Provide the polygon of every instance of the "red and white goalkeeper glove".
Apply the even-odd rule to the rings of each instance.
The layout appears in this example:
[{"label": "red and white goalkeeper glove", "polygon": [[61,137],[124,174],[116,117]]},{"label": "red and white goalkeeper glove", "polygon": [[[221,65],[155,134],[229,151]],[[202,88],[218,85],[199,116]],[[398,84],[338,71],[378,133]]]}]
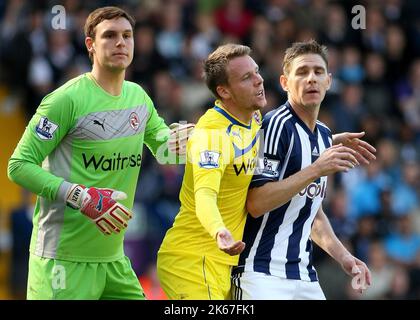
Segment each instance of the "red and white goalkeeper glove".
[{"label": "red and white goalkeeper glove", "polygon": [[92,220],[103,234],[109,235],[112,233],[118,233],[127,227],[127,223],[132,217],[132,212],[127,208],[115,200],[123,200],[127,198],[127,196],[124,192],[111,189],[93,188],[95,187],[87,188],[83,185],[73,184],[67,193],[66,200],[67,205],[74,209],[80,210],[83,214]]}]

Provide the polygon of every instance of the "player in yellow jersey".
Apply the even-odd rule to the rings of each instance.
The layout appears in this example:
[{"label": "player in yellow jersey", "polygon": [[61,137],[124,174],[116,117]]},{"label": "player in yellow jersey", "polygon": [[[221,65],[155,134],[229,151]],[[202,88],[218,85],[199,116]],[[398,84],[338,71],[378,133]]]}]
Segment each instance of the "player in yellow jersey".
[{"label": "player in yellow jersey", "polygon": [[187,163],[180,195],[181,207],[172,227],[168,230],[158,253],[157,269],[160,282],[169,299],[230,299],[230,278],[231,268],[238,263],[238,254],[243,251],[245,244],[241,241],[247,212],[245,206],[247,191],[256,163],[259,141],[258,134],[261,124],[261,110],[266,104],[263,82],[258,66],[250,56],[250,48],[242,45],[229,44],[218,47],[206,60],[204,66],[206,84],[217,98],[214,106],[201,117],[187,146]]}]

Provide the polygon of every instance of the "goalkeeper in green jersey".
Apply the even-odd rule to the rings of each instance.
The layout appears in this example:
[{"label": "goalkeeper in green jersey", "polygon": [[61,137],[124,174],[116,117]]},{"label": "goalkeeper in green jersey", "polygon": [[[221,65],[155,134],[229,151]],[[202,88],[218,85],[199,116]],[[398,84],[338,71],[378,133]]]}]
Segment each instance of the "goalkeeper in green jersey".
[{"label": "goalkeeper in green jersey", "polygon": [[[171,130],[157,113],[150,98],[139,85],[125,80],[125,71],[133,59],[133,33],[134,19],[124,11],[116,7],[104,7],[93,11],[85,22],[85,43],[93,64],[92,71],[74,78],[44,98],[26,129],[9,162],[8,175],[11,180],[38,195],[33,220],[34,227],[31,241],[27,298],[32,299],[145,299],[144,293],[123,249],[124,231],[132,214],[131,210],[142,159],[143,142],[155,156],[164,155],[168,146],[179,155],[185,150],[185,141],[193,126],[174,125]],[[171,135],[177,139],[171,141]]]}]

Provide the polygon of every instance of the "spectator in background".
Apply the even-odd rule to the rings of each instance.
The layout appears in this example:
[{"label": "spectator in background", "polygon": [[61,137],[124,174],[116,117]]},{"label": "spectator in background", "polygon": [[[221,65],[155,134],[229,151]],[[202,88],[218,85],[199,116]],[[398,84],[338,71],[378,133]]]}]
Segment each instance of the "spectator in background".
[{"label": "spectator in background", "polygon": [[361,54],[359,49],[353,46],[346,46],[342,51],[342,64],[340,69],[338,72],[338,76],[342,81],[346,83],[357,84],[361,83],[365,76],[365,72],[363,66],[361,62]]},{"label": "spectator in background", "polygon": [[392,93],[390,89],[389,84],[386,80],[385,76],[387,71],[385,62],[383,56],[377,53],[368,53],[365,59],[364,65],[364,69],[366,73],[363,83],[364,93],[364,99],[366,106],[366,112],[378,117],[385,122],[388,118],[391,112],[394,112],[392,108]]},{"label": "spectator in background", "polygon": [[358,219],[365,215],[377,215],[381,209],[380,198],[380,194],[383,189],[389,185],[389,179],[381,170],[380,162],[378,161],[372,163],[363,170],[359,171],[363,176],[357,181],[353,183],[352,188],[348,190],[349,192],[350,199],[348,208],[351,218]]},{"label": "spectator in background", "polygon": [[355,36],[356,34],[351,32],[350,26],[351,26],[347,18],[346,13],[343,6],[342,6],[337,3],[332,3],[327,5],[326,10],[326,16],[320,37],[322,42],[329,46],[333,46],[341,48],[345,45],[351,44],[356,42]]},{"label": "spectator in background", "polygon": [[412,212],[420,205],[418,196],[417,192],[419,184],[420,175],[419,164],[415,162],[407,162],[402,164],[401,173],[401,179],[396,183],[394,188],[392,192],[392,204],[393,210],[397,215]]},{"label": "spectator in background", "polygon": [[412,299],[420,300],[420,251],[417,255],[413,265],[409,270],[409,281],[410,285],[409,292],[409,298]]},{"label": "spectator in background", "polygon": [[393,280],[396,275],[396,269],[395,267],[388,258],[381,242],[377,240],[370,243],[368,251],[368,262],[372,275],[372,284],[370,287],[361,298],[364,299],[385,299],[387,294],[391,291],[392,285]]},{"label": "spectator in background", "polygon": [[20,207],[16,208],[11,211],[11,221],[12,243],[12,257],[10,271],[11,269],[11,286],[13,298],[18,299],[26,299],[26,293],[28,274],[29,253],[29,249],[32,227],[32,217],[33,207],[31,203],[31,193],[23,188],[22,190],[22,201]]},{"label": "spectator in background", "polygon": [[356,227],[354,219],[350,219],[348,212],[348,205],[347,194],[343,188],[337,188],[334,193],[334,195],[330,201],[328,208],[326,209],[326,213],[328,216],[332,227],[338,238],[344,240],[349,240],[356,230]]},{"label": "spectator in background", "polygon": [[186,71],[182,63],[183,48],[185,40],[185,34],[182,28],[182,22],[183,16],[180,4],[176,2],[172,1],[165,5],[166,7],[162,13],[161,29],[156,36],[156,43],[158,52],[169,62],[169,69],[173,75],[177,78],[186,76]]},{"label": "spectator in background", "polygon": [[410,267],[414,265],[418,255],[420,251],[420,235],[413,232],[412,217],[410,214],[401,214],[398,218],[396,224],[396,228],[393,233],[385,238],[385,249],[387,254],[394,262],[403,267]]},{"label": "spectator in background", "polygon": [[383,13],[378,5],[373,5],[366,8],[366,30],[361,33],[362,39],[362,43],[365,50],[369,51],[369,50],[383,54],[385,52],[386,46],[385,30],[386,24]]},{"label": "spectator in background", "polygon": [[224,34],[228,35],[233,38],[229,39],[234,42],[240,42],[244,40],[247,34],[251,27],[253,20],[253,13],[248,10],[245,6],[245,0],[231,0],[225,2],[224,6],[216,11],[215,14],[216,23],[220,31]]},{"label": "spectator in background", "polygon": [[332,109],[333,121],[335,128],[338,132],[356,132],[360,131],[360,120],[365,115],[366,109],[362,101],[363,91],[362,87],[358,84],[345,84],[342,89],[341,99]]},{"label": "spectator in background", "polygon": [[399,25],[392,24],[386,27],[386,48],[384,54],[387,67],[387,80],[400,79],[402,74],[405,74],[408,66],[407,64],[408,58],[406,38],[402,29]]},{"label": "spectator in background", "polygon": [[375,217],[370,214],[365,214],[360,217],[357,220],[358,223],[357,230],[350,240],[354,253],[357,256],[363,261],[368,261],[368,256],[369,248],[371,243],[376,237],[376,230]]},{"label": "spectator in background", "polygon": [[412,62],[408,79],[404,79],[398,84],[397,89],[397,95],[399,107],[402,114],[408,126],[410,126],[414,132],[416,137],[416,141],[420,141],[420,59],[417,59]]},{"label": "spectator in background", "polygon": [[409,298],[410,282],[409,284],[410,279],[409,276],[408,269],[405,268],[400,266],[397,266],[391,283],[391,287],[390,291],[386,294],[385,298],[389,300],[405,300]]},{"label": "spectator in background", "polygon": [[134,54],[136,58],[133,61],[131,69],[132,69],[132,80],[144,86],[147,91],[152,91],[153,85],[153,76],[160,71],[164,71],[168,69],[168,65],[167,60],[163,58],[156,48],[155,41],[156,34],[154,28],[148,24],[139,24],[135,26],[134,34],[135,42]]}]

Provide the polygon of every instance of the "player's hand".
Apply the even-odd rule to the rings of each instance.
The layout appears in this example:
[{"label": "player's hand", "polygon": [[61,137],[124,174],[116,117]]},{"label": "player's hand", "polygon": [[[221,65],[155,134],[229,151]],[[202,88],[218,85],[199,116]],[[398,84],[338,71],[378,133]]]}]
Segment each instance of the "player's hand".
[{"label": "player's hand", "polygon": [[356,151],[356,155],[355,156],[358,161],[363,164],[368,165],[371,161],[376,159],[376,156],[373,154],[377,151],[374,147],[367,142],[361,139],[365,134],[365,132],[353,133],[347,132],[342,133],[333,135],[333,144],[341,144]]},{"label": "player's hand", "polygon": [[217,233],[216,238],[219,249],[228,254],[232,256],[240,254],[244,249],[245,247],[245,243],[239,240],[237,241],[234,240],[229,230],[225,229],[222,229]]},{"label": "player's hand", "polygon": [[173,123],[168,127],[171,129],[169,138],[168,143],[169,147],[169,151],[178,155],[186,155],[186,150],[187,142],[189,138],[192,134],[195,126],[196,125],[191,123],[183,124],[177,123]]},{"label": "player's hand", "polygon": [[75,209],[80,209],[81,212],[95,223],[99,230],[106,235],[110,235],[112,233],[118,233],[127,227],[127,223],[132,217],[132,212],[127,208],[115,200],[123,200],[127,198],[127,196],[124,192],[111,189],[87,188],[83,185],[73,184],[67,193],[66,200],[67,205]]},{"label": "player's hand", "polygon": [[312,165],[318,170],[318,177],[327,176],[334,173],[339,172],[346,172],[350,169],[354,168],[355,165],[360,165],[356,157],[357,152],[349,148],[342,145],[343,144],[338,144],[331,147],[325,150],[320,156]]},{"label": "player's hand", "polygon": [[341,261],[341,265],[343,269],[346,273],[352,277],[352,283],[351,281],[352,288],[361,294],[365,290],[371,285],[371,273],[369,269],[364,262],[358,259],[350,254],[346,254]]}]

